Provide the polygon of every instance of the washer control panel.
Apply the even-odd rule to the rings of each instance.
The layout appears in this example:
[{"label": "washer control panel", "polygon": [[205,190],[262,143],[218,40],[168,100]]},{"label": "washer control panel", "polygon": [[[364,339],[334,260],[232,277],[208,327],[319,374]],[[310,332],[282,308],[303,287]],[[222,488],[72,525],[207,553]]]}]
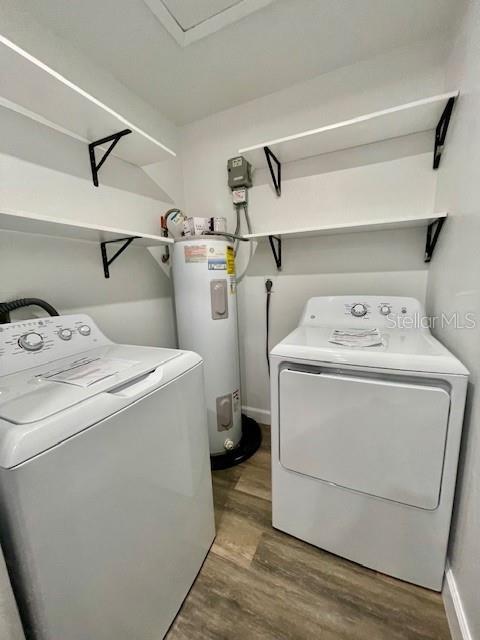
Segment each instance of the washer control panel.
[{"label": "washer control panel", "polygon": [[47,362],[86,351],[95,347],[110,343],[90,317],[83,315],[58,316],[8,323],[0,325],[0,376],[7,375],[15,372],[45,364]]}]

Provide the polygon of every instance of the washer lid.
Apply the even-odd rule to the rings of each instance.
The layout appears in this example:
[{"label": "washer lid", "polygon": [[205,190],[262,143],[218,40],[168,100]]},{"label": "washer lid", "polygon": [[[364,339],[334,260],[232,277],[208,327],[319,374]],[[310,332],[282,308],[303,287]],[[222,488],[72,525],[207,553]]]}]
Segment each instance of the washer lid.
[{"label": "washer lid", "polygon": [[383,344],[379,346],[359,347],[354,348],[331,343],[332,331],[337,327],[322,327],[300,326],[291,333],[271,350],[271,355],[288,359],[290,358],[320,362],[347,364],[366,367],[394,369],[405,371],[466,375],[470,374],[462,363],[426,330],[410,329],[381,330]]},{"label": "washer lid", "polygon": [[[179,403],[178,411],[182,412],[183,392],[183,377],[201,365],[202,358],[193,352],[143,347],[112,346],[109,355],[133,358],[135,353],[142,363],[125,372],[117,374],[106,380],[96,383],[89,389],[83,389],[70,385],[48,381],[38,383],[30,377],[31,392],[25,392],[25,378],[21,381],[17,379],[14,387],[0,389],[6,400],[1,402],[0,433],[0,468],[12,468],[52,449],[56,446],[90,428],[100,428],[104,420],[131,406],[149,407],[147,418],[155,421],[159,428],[172,428],[162,418],[163,388],[178,381],[177,395]],[[158,393],[158,403],[156,413],[152,414],[152,403],[142,402],[145,397]],[[35,393],[35,384],[46,392]],[[15,376],[0,378],[0,386],[9,378]]]},{"label": "washer lid", "polygon": [[[138,379],[182,354],[180,350],[112,345],[91,350],[75,356],[54,361],[42,366],[0,378],[0,419],[19,425],[37,422],[77,405],[100,394]],[[159,386],[161,381],[157,379],[154,386]],[[165,383],[165,377],[161,383]]]}]

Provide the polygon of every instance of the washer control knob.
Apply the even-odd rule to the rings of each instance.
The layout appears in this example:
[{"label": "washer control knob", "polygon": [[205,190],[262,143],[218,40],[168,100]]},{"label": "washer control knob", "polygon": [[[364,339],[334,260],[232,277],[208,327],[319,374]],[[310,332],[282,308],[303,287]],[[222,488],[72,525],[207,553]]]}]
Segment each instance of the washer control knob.
[{"label": "washer control knob", "polygon": [[367,309],[365,305],[361,303],[357,303],[351,306],[351,314],[356,317],[362,317],[366,315],[367,311]]},{"label": "washer control knob", "polygon": [[83,336],[89,336],[91,332],[91,329],[89,325],[84,324],[79,327],[78,332]]},{"label": "washer control knob", "polygon": [[29,332],[19,337],[18,343],[20,347],[27,351],[37,351],[41,349],[44,345],[44,341],[42,336],[35,332]]},{"label": "washer control knob", "polygon": [[68,328],[63,328],[65,329],[61,329],[58,333],[59,336],[62,340],[67,341],[71,339],[73,335],[73,334],[72,330]]},{"label": "washer control knob", "polygon": [[386,305],[381,305],[380,309],[380,313],[385,316],[388,316],[391,312],[392,310],[390,305],[384,304]]}]

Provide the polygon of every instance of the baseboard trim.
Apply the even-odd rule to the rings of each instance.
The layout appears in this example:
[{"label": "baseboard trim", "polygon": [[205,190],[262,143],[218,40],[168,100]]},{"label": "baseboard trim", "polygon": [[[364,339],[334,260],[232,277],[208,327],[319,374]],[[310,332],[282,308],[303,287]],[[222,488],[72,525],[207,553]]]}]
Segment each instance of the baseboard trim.
[{"label": "baseboard trim", "polygon": [[452,640],[474,640],[470,632],[460,596],[457,587],[453,572],[447,561],[444,586],[442,593],[445,608],[452,638]]},{"label": "baseboard trim", "polygon": [[271,424],[271,415],[269,411],[264,410],[253,407],[246,406],[242,406],[242,412],[246,414],[247,416],[252,418],[259,423],[269,425]]}]

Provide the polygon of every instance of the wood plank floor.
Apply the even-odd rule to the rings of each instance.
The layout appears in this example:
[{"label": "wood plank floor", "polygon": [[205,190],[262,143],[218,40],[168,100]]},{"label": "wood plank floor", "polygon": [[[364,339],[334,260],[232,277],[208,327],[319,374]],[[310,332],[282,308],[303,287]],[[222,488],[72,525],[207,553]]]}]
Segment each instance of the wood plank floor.
[{"label": "wood plank floor", "polygon": [[442,601],[439,594],[387,577],[325,552],[271,528],[270,457],[269,428],[263,428],[264,436],[262,447],[250,461],[231,469],[215,472],[213,477],[217,537],[198,577],[167,636],[169,640],[451,640]]}]

